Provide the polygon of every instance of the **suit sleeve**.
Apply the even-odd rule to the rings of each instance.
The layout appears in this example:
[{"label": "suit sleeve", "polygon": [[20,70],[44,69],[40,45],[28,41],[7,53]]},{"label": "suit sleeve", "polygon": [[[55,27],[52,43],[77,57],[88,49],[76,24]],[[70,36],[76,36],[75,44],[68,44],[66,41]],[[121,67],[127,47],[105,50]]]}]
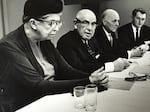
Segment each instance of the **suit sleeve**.
[{"label": "suit sleeve", "polygon": [[[83,63],[83,59],[80,59],[83,57],[79,56],[81,54],[79,53],[78,52],[76,48],[75,49],[73,45],[69,45],[74,43],[70,43],[63,41],[59,41],[57,45],[57,49],[58,49],[60,53],[63,57],[69,64],[75,68],[82,70],[84,70],[86,66],[85,64],[88,62]],[[77,46],[78,45],[74,46],[77,47]]]}]

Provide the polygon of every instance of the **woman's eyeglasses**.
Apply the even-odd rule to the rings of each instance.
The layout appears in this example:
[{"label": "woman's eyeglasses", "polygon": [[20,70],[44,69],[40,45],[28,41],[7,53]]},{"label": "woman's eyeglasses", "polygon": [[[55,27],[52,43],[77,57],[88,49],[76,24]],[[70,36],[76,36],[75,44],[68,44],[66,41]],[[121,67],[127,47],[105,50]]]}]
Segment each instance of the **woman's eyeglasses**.
[{"label": "woman's eyeglasses", "polygon": [[51,27],[56,26],[61,27],[62,25],[62,21],[58,20],[52,20],[48,21],[43,19],[36,18],[37,21],[45,22],[46,23]]}]

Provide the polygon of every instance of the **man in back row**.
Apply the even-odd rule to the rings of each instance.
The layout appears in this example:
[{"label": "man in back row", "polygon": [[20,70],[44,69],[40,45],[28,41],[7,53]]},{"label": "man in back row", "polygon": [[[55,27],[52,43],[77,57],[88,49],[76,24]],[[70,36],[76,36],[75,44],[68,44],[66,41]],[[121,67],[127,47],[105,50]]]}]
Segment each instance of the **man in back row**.
[{"label": "man in back row", "polygon": [[[124,25],[118,29],[118,32],[119,40],[122,45],[126,50],[130,50],[134,48],[135,47],[142,46],[140,45],[144,44],[144,41],[146,41],[150,40],[150,27],[149,27],[145,25],[144,24],[146,20],[146,12],[145,10],[141,8],[137,8],[132,11],[132,21],[129,23]],[[147,50],[149,47],[147,46],[143,47]]]},{"label": "man in back row", "polygon": [[101,15],[101,25],[98,26],[96,30],[95,37],[98,42],[100,49],[101,47],[102,52],[105,52],[108,61],[112,61],[119,57],[122,57],[127,58],[128,56],[127,52],[121,48],[121,47],[118,41],[117,32],[116,32],[119,26],[119,23],[120,19],[119,15],[115,10],[111,9],[106,9]]},{"label": "man in back row", "polygon": [[62,36],[58,42],[57,47],[60,52],[68,62],[70,64],[74,67],[83,71],[86,72],[90,73],[94,71],[104,65],[105,65],[105,70],[108,71],[120,71],[128,66],[129,64],[126,59],[122,59],[118,57],[119,59],[115,58],[117,59],[112,63],[111,61],[111,64],[105,62],[108,62],[108,59],[104,51],[103,53],[99,46],[96,39],[94,38],[93,38],[97,24],[96,16],[95,15],[91,10],[87,9],[81,9],[77,14],[75,19],[74,20],[74,30],[69,32]]},{"label": "man in back row", "polygon": [[127,51],[120,43],[118,39],[117,30],[119,26],[120,17],[119,16],[118,12],[112,9],[107,9],[102,13],[101,17],[102,21],[101,19],[102,24],[101,25],[97,27],[95,35],[95,37],[98,42],[99,47],[101,48],[102,52],[104,52],[107,57],[108,61],[112,61],[118,58],[119,57],[129,58],[138,56],[142,56],[143,52],[142,50],[138,49],[134,49],[130,51]]}]

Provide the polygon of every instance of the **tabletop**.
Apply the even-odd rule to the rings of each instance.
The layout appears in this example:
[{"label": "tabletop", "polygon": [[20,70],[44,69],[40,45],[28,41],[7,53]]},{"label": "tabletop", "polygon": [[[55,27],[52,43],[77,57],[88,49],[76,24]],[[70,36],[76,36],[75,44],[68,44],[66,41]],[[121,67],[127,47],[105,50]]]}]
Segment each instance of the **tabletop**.
[{"label": "tabletop", "polygon": [[[108,88],[108,90],[101,92],[98,93],[97,99],[97,108],[96,112],[150,112],[150,79],[145,80],[147,81],[134,81],[130,87],[126,89],[119,87],[121,88],[116,88],[112,86],[113,87]],[[74,106],[74,97],[70,94],[72,93],[67,93],[63,94],[49,95],[44,97],[16,111],[17,112],[85,112],[85,109],[75,109]],[[139,72],[149,75],[150,73],[150,52],[145,53],[142,58],[134,59],[131,61],[134,62],[136,61],[136,63],[134,63],[124,71],[120,72],[109,73],[110,79],[111,80],[112,79],[115,83],[116,79],[118,79],[122,81],[124,81],[123,79],[127,76],[130,71],[132,71],[136,73]],[[126,84],[127,83],[123,84],[120,86],[125,86]],[[142,70],[145,68],[146,66],[146,70]],[[135,68],[140,67],[137,69]],[[119,85],[119,83],[116,84]],[[145,61],[146,63],[143,62]]]},{"label": "tabletop", "polygon": [[[130,91],[121,90],[117,89],[109,89],[106,91],[105,91],[98,93],[98,99],[97,108],[96,112],[149,112],[150,110],[150,80],[146,80],[148,81],[138,82],[136,82]],[[46,96],[32,103],[17,111],[16,112],[57,112],[85,112],[85,110],[83,109],[75,109],[74,106],[74,100],[73,96],[69,93],[65,93],[67,94],[62,94],[52,95]]]}]

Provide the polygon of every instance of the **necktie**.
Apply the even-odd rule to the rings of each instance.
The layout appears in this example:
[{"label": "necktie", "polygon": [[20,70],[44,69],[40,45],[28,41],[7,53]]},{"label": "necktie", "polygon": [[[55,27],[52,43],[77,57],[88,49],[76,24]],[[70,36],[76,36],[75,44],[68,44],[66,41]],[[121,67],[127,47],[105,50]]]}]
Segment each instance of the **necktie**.
[{"label": "necktie", "polygon": [[113,46],[113,38],[110,32],[109,37],[110,41],[109,39],[111,46]]},{"label": "necktie", "polygon": [[87,48],[88,52],[91,56],[95,58],[96,54],[96,53],[89,44],[89,41],[87,40],[85,40],[85,44]]},{"label": "necktie", "polygon": [[135,40],[137,40],[139,37],[138,28],[136,28],[136,36]]}]

